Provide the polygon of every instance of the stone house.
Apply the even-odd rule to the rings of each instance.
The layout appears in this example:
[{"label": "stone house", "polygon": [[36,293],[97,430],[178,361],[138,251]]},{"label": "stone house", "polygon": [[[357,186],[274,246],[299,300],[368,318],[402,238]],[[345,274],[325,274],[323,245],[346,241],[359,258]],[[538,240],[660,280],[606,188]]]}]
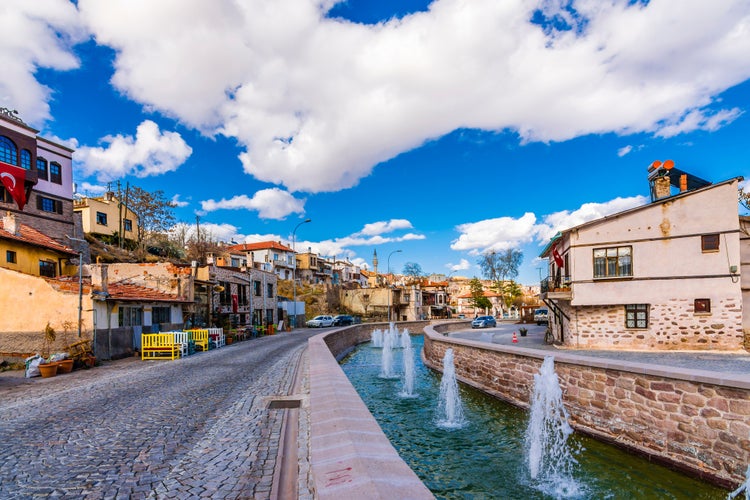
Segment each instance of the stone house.
[{"label": "stone house", "polygon": [[280,242],[270,241],[265,242],[253,243],[246,243],[228,246],[227,250],[231,253],[244,253],[247,258],[247,263],[248,267],[256,268],[273,273],[281,279],[287,280],[291,280],[295,267],[295,252],[290,248],[284,245]]},{"label": "stone house", "polygon": [[566,229],[554,237],[543,251],[540,257],[549,259],[549,277],[542,282],[540,298],[550,309],[549,327],[555,341],[564,347],[594,349],[661,350],[741,350],[746,341],[743,326],[743,282],[742,255],[750,253],[746,247],[741,252],[741,241],[750,242],[742,232],[738,215],[738,178],[712,184],[679,170],[670,162],[656,162],[650,169],[651,203]]}]

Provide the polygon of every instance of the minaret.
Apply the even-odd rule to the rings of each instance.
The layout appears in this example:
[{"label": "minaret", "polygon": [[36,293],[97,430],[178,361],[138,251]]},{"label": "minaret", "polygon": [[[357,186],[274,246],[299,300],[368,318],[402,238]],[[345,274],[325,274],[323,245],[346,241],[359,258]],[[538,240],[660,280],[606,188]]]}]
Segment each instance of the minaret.
[{"label": "minaret", "polygon": [[378,269],[378,260],[376,248],[374,251],[373,260],[374,273],[377,277]]}]

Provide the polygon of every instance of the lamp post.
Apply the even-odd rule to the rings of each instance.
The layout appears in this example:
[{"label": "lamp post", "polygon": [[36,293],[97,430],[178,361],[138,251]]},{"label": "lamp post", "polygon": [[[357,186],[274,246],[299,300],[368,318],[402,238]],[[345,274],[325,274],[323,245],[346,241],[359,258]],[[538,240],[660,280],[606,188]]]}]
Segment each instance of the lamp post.
[{"label": "lamp post", "polygon": [[[391,291],[390,284],[388,284],[388,321],[390,324],[391,318],[391,307],[390,303],[391,295]],[[390,274],[390,257],[395,253],[399,253],[403,251],[399,249],[400,250],[395,250],[391,252],[388,256],[387,261],[387,273]]]},{"label": "lamp post", "polygon": [[[79,294],[78,317],[78,325],[77,329],[78,337],[79,339],[81,336],[82,314],[82,267],[83,263],[82,261],[83,253],[82,249],[79,249],[79,257],[78,261],[79,273],[79,277],[78,281],[79,287]],[[68,239],[72,241],[76,241],[80,243],[87,243],[85,240],[78,238],[71,237],[66,235]]]},{"label": "lamp post", "polygon": [[294,261],[293,270],[293,308],[294,314],[293,314],[291,327],[296,328],[297,305],[296,304],[296,232],[299,227],[303,224],[311,222],[311,219],[308,218],[298,224],[294,229],[292,235],[292,239],[293,245],[292,247],[294,256],[293,257]]}]

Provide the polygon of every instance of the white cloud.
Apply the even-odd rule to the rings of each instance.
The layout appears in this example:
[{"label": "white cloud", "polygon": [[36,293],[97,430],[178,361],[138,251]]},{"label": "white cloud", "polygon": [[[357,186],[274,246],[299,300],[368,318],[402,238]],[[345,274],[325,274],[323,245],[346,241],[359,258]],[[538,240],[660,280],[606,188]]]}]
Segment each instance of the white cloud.
[{"label": "white cloud", "polygon": [[238,210],[240,209],[257,211],[260,218],[265,219],[275,219],[280,220],[293,213],[304,214],[304,208],[305,200],[296,198],[288,192],[277,188],[258,190],[252,198],[245,195],[239,195],[229,199],[224,199],[217,201],[211,199],[201,202],[202,211],[209,212],[221,209]]},{"label": "white cloud", "polygon": [[93,184],[87,182],[83,182],[77,186],[77,193],[86,196],[98,196],[103,194],[107,191],[107,187],[103,185],[99,185]]},{"label": "white cloud", "polygon": [[629,145],[628,145],[621,148],[617,151],[617,156],[622,157],[628,154],[633,150],[633,146]]},{"label": "white cloud", "polygon": [[172,198],[171,200],[172,204],[176,207],[185,207],[189,205],[189,202],[187,201],[180,200],[180,196],[179,194],[175,194]]},{"label": "white cloud", "polygon": [[[238,242],[243,240],[246,237],[238,232],[238,228],[236,226],[226,223],[219,224],[207,222],[201,222],[200,227],[201,237],[212,241],[229,242],[233,240]],[[171,227],[169,232],[174,236],[180,234],[187,240],[195,237],[197,233],[198,227],[194,224],[189,224],[181,222]]]},{"label": "white cloud", "polygon": [[460,224],[456,229],[461,233],[458,239],[451,244],[451,249],[461,251],[469,251],[471,255],[478,255],[486,251],[493,250],[498,251],[517,247],[532,240],[535,234],[536,224],[536,217],[533,213],[527,212],[521,218],[503,217],[488,219],[472,223]]},{"label": "white cloud", "polygon": [[451,271],[455,271],[466,270],[470,269],[471,265],[468,260],[462,258],[458,264],[448,264],[447,266]]},{"label": "white cloud", "polygon": [[410,229],[414,226],[408,220],[402,219],[392,219],[388,221],[382,221],[366,224],[359,234],[370,236],[392,232],[401,229]]},{"label": "white cloud", "polygon": [[479,255],[487,251],[497,251],[520,247],[534,241],[544,245],[558,232],[615,213],[646,204],[649,200],[641,195],[627,198],[619,198],[603,203],[587,203],[573,211],[561,211],[545,215],[542,223],[537,223],[536,215],[528,212],[520,218],[504,217],[489,219],[457,226],[456,230],[461,234],[452,244],[451,249],[459,251],[468,251],[470,255]]},{"label": "white cloud", "polygon": [[[293,0],[282,2],[219,0],[210,3],[194,0],[155,3],[147,0],[79,0],[79,7],[99,43],[116,49],[114,85],[128,97],[205,132],[227,134],[248,148],[241,158],[245,171],[262,181],[283,185],[291,191],[334,191],[354,185],[381,162],[461,127],[495,131],[515,130],[523,141],[562,141],[587,134],[647,132],[666,137],[693,130],[714,130],[738,117],[737,109],[722,109],[718,94],[750,77],[750,4],[744,0],[684,0],[677,9],[671,2],[581,1],[569,4],[577,10],[575,17],[561,8],[559,2],[435,0],[428,10],[373,26],[324,18],[333,1]],[[562,31],[529,22],[536,10],[565,21],[577,29]]]},{"label": "white cloud", "polygon": [[3,0],[0,4],[0,71],[0,106],[19,111],[18,116],[27,123],[40,127],[49,119],[49,101],[53,96],[53,90],[39,83],[36,72],[43,68],[65,71],[78,68],[80,63],[72,50],[73,46],[88,36],[78,15],[75,4],[66,0]]},{"label": "white cloud", "polygon": [[100,141],[106,147],[93,147],[81,146],[74,155],[75,166],[85,178],[94,174],[100,183],[120,178],[126,175],[132,175],[140,178],[158,175],[177,170],[192,153],[192,148],[186,144],[178,132],[161,132],[157,124],[149,120],[145,120],[137,128],[135,137],[121,135],[104,137]]}]

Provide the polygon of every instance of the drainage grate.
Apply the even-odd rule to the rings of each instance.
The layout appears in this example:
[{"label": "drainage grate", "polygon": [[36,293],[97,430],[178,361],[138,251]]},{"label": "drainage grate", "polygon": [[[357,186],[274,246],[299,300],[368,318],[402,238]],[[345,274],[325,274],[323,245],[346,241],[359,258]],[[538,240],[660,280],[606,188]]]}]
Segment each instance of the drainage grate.
[{"label": "drainage grate", "polygon": [[295,399],[291,398],[289,399],[273,399],[268,402],[267,409],[287,409],[300,408],[301,404],[301,399]]}]

